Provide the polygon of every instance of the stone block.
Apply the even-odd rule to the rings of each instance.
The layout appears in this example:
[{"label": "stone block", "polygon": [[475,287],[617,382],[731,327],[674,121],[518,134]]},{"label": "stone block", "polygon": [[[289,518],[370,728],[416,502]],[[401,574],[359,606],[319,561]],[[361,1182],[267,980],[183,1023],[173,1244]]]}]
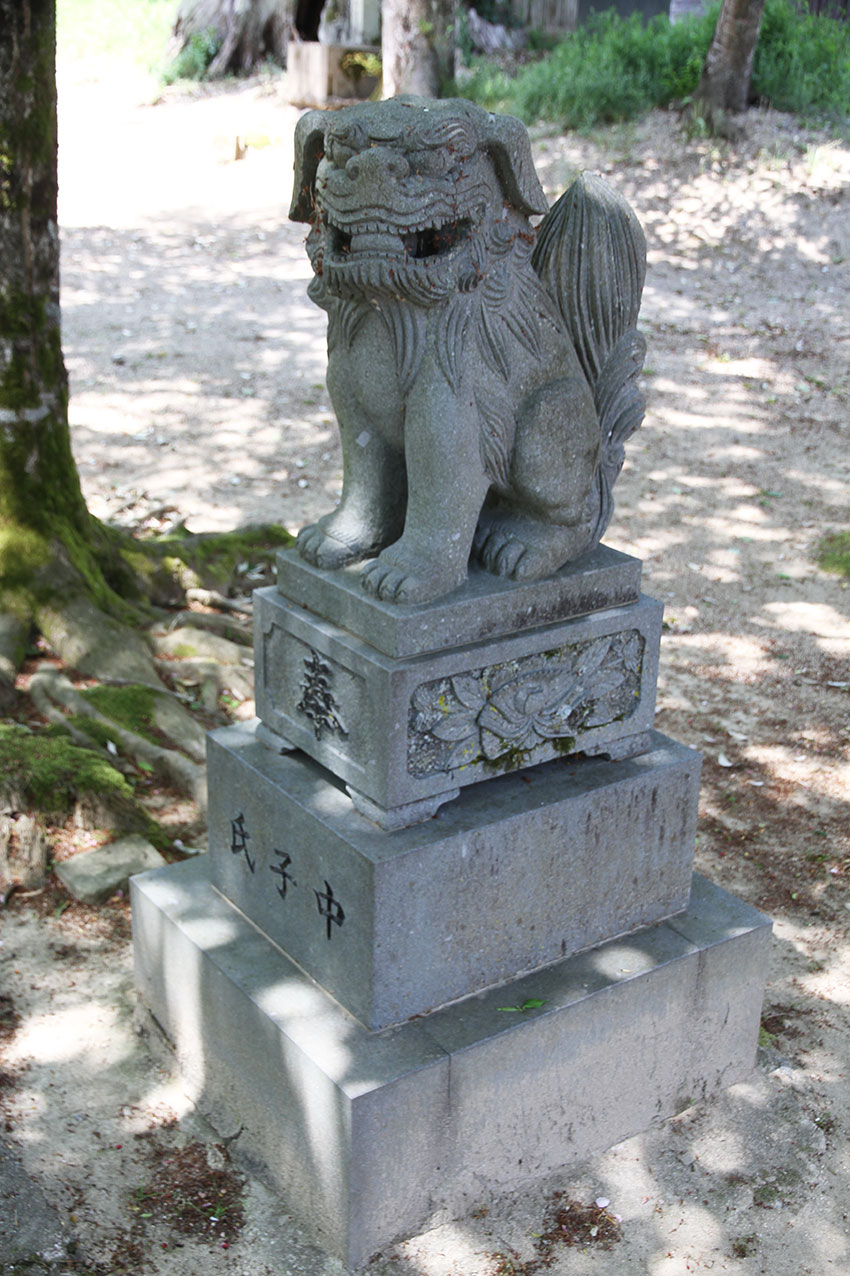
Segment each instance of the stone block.
[{"label": "stone block", "polygon": [[380,55],[380,48],[370,45],[330,45],[313,41],[290,41],[287,51],[286,93],[289,101],[296,105],[324,106],[331,99],[366,99],[373,92],[378,82],[376,77],[347,69],[346,55],[354,53]]},{"label": "stone block", "polygon": [[267,588],[254,593],[257,712],[266,726],[345,781],[353,797],[385,828],[400,823],[393,809],[424,801],[426,815],[466,785],[579,751],[592,754],[614,749],[620,754],[643,750],[653,721],[662,605],[644,596],[632,604],[426,654],[390,658],[347,631],[283,599],[275,588]]},{"label": "stone block", "polygon": [[642,565],[639,559],[602,545],[542,581],[515,582],[471,566],[464,586],[434,603],[414,605],[385,602],[365,593],[361,584],[362,563],[331,572],[310,566],[295,550],[282,551],[277,558],[277,589],[287,600],[363,640],[384,655],[400,658],[473,643],[636,602],[640,595]]},{"label": "stone block", "polygon": [[214,1120],[241,1123],[240,1152],[264,1164],[291,1209],[325,1247],[352,1268],[366,1262],[375,1251],[435,1219],[461,1215],[487,1191],[506,1191],[580,1160],[747,1076],[754,1062],[770,935],[767,919],[712,885],[695,878],[691,907],[683,916],[639,931],[386,1032],[370,1032],[338,1005],[209,884],[204,860],[195,860],[132,879],[137,981],[143,1000],[176,1049],[187,1082],[199,1106]]},{"label": "stone block", "polygon": [[147,840],[138,835],[131,835],[112,842],[98,849],[79,853],[57,864],[54,871],[66,890],[77,900],[91,904],[103,902],[118,890],[127,888],[129,878],[134,874],[165,865],[166,861]]},{"label": "stone block", "polygon": [[432,820],[389,834],[358,814],[341,785],[301,752],[277,757],[257,741],[255,728],[241,724],[211,733],[208,759],[211,880],[218,889],[368,1027],[381,1028],[685,910],[689,897],[701,755],[652,732],[649,752],[621,763],[587,758],[553,762],[467,788]]}]

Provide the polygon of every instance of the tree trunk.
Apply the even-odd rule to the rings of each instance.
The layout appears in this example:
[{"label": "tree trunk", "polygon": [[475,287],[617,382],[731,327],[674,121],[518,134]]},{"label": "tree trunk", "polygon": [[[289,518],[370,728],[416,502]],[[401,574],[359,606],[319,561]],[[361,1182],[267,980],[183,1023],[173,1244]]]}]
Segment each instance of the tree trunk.
[{"label": "tree trunk", "polygon": [[748,105],[753,60],[764,7],[764,0],[723,0],[713,39],[706,58],[700,83],[694,98],[695,104],[715,131],[730,132],[724,125],[729,115],[744,112]]},{"label": "tree trunk", "polygon": [[17,623],[4,627],[4,657],[0,665],[0,700],[7,692],[21,648],[20,636],[35,619],[50,640],[51,617],[63,609],[86,607],[94,646],[103,636],[123,628],[103,611],[126,617],[130,610],[115,591],[135,587],[134,577],[121,554],[120,538],[88,514],[71,448],[68,418],[68,382],[61,349],[59,294],[59,238],[57,220],[57,132],[55,74],[55,0],[0,0],[0,385],[0,611]]},{"label": "tree trunk", "polygon": [[[55,78],[55,0],[0,0],[0,250],[3,272],[0,282],[0,518],[5,544],[0,549],[0,572],[8,565],[10,545],[27,529],[41,537],[50,537],[59,525],[86,540],[92,532],[71,451],[67,412],[67,378],[61,350],[59,298],[59,240],[57,220],[57,136]],[[18,544],[17,553],[27,552],[24,544]]]},{"label": "tree trunk", "polygon": [[293,30],[294,0],[181,0],[173,30],[175,55],[196,36],[213,37],[218,49],[209,64],[207,74],[212,78],[229,74],[247,74],[266,58],[271,58],[285,66],[288,42]]},{"label": "tree trunk", "polygon": [[383,95],[388,98],[402,93],[428,97],[439,97],[452,77],[454,69],[454,28],[455,0],[383,0],[382,16]]}]

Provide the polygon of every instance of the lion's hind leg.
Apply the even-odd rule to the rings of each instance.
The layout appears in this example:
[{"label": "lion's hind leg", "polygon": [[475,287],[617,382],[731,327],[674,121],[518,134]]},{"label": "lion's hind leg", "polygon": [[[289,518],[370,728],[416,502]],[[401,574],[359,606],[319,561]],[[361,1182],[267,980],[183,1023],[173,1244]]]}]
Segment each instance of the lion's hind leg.
[{"label": "lion's hind leg", "polygon": [[567,527],[542,521],[506,507],[483,513],[475,536],[474,553],[481,566],[491,573],[519,581],[540,579],[553,574],[567,562],[579,555],[587,538],[587,526]]},{"label": "lion's hind leg", "polygon": [[548,576],[582,553],[590,534],[589,499],[599,461],[600,431],[592,396],[583,377],[571,376],[549,381],[527,399],[519,412],[508,490],[484,506],[472,548],[481,565],[490,572],[516,580],[533,580]]}]

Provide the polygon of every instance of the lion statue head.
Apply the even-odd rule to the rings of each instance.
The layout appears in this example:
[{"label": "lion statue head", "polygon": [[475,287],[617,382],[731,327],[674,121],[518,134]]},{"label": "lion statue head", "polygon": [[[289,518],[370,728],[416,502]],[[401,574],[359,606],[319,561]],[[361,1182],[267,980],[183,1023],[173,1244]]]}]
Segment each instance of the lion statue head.
[{"label": "lion statue head", "polygon": [[527,132],[515,118],[494,116],[474,104],[459,100],[426,101],[406,96],[379,104],[363,103],[335,112],[308,111],[296,127],[295,191],[289,217],[312,224],[307,247],[317,279],[310,295],[321,304],[322,296],[358,299],[392,297],[427,306],[476,288],[486,276],[490,261],[522,234],[529,236],[528,215],[546,212],[548,205],[534,170]]}]

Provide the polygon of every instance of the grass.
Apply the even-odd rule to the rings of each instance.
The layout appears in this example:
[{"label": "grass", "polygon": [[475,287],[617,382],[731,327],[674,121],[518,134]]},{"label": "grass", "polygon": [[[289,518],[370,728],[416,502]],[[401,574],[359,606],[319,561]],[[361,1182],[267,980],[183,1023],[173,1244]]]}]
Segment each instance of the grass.
[{"label": "grass", "polygon": [[847,121],[850,111],[850,23],[810,14],[795,7],[787,0],[769,0],[766,6],[754,61],[752,86],[754,94],[779,109],[809,118]]},{"label": "grass", "polygon": [[[654,107],[688,99],[696,90],[720,6],[716,4],[704,15],[673,24],[661,15],[644,24],[638,13],[624,19],[612,11],[594,15],[541,60],[523,66],[514,77],[485,62],[477,62],[471,78],[463,83],[463,95],[493,110],[509,111],[529,123],[542,119],[577,130],[634,118]],[[768,0],[755,57],[752,90],[755,99],[806,118],[847,124],[850,107],[850,24],[800,11],[790,0]]]},{"label": "grass", "polygon": [[850,580],[850,532],[842,531],[826,534],[820,541],[816,550],[816,560],[823,569],[843,576]]}]

